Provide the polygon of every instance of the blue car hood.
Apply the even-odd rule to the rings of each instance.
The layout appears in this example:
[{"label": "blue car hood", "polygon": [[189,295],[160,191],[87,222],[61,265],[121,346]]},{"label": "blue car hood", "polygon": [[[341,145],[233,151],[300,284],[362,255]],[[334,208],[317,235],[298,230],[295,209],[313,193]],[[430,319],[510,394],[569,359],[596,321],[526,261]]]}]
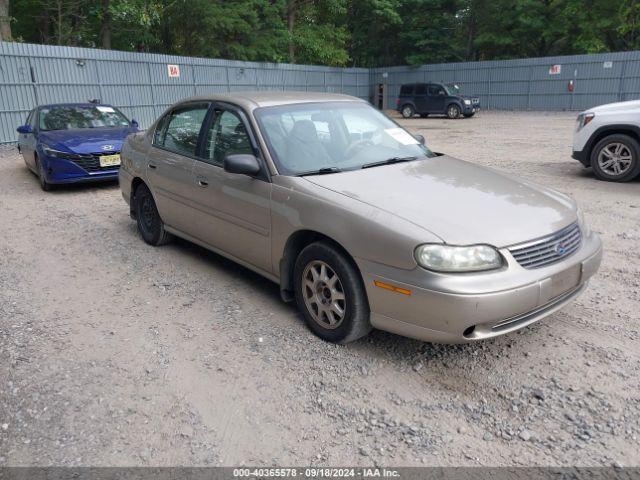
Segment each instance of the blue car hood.
[{"label": "blue car hood", "polygon": [[[100,128],[47,131],[39,133],[39,141],[56,150],[81,154],[119,152],[127,135],[134,133],[139,130],[132,127],[126,127],[122,128]],[[102,148],[106,146],[111,146],[111,149]]]}]

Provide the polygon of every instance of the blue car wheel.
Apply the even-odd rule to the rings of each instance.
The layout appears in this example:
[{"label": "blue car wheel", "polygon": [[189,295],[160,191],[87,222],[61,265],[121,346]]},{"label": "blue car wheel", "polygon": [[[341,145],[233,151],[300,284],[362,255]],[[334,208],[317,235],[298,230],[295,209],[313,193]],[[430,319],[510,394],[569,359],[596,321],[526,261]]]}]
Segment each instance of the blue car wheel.
[{"label": "blue car wheel", "polygon": [[43,191],[48,191],[52,190],[52,184],[48,183],[46,179],[45,171],[44,167],[37,156],[36,155],[35,159],[38,172],[39,182],[41,187]]}]

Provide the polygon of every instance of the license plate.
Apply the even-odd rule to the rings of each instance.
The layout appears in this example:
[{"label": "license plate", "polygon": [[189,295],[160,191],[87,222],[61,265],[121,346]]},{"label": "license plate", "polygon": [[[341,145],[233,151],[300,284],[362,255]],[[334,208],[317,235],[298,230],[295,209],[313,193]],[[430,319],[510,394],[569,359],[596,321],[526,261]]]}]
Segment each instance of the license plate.
[{"label": "license plate", "polygon": [[552,282],[551,291],[551,297],[554,298],[578,286],[581,276],[581,265],[578,264],[573,267],[557,274],[551,277]]},{"label": "license plate", "polygon": [[121,159],[119,154],[115,154],[113,155],[104,155],[99,157],[100,167],[118,166],[121,162]]}]

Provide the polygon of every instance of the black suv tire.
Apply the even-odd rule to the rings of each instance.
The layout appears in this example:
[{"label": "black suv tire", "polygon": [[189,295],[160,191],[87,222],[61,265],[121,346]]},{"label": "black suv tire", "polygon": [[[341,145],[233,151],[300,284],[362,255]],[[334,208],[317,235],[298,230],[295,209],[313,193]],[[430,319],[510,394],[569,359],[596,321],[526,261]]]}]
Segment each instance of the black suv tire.
[{"label": "black suv tire", "polygon": [[447,109],[446,114],[449,119],[456,119],[460,117],[461,111],[460,107],[457,104],[453,103],[447,106]]},{"label": "black suv tire", "polygon": [[[622,182],[626,182],[632,180],[640,174],[640,144],[633,138],[624,134],[612,134],[602,139],[593,147],[590,157],[590,163],[597,178],[607,181]],[[615,174],[615,167],[613,173],[607,166],[607,158],[609,155],[614,162],[621,157],[630,157],[630,162],[629,166],[619,173]],[[615,154],[617,148],[620,154]]]},{"label": "black suv tire", "polygon": [[407,119],[412,118],[415,114],[415,110],[413,106],[409,104],[407,104],[402,107],[401,112],[402,116]]}]

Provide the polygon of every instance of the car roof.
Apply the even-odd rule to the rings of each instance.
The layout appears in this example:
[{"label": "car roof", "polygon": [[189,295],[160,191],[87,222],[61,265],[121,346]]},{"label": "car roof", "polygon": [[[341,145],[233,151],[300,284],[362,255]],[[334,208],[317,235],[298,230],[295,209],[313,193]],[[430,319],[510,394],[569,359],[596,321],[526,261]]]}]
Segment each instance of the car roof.
[{"label": "car roof", "polygon": [[239,91],[222,94],[215,94],[190,97],[175,103],[178,105],[186,102],[201,101],[217,101],[233,103],[243,107],[248,110],[252,110],[256,108],[263,107],[305,103],[330,102],[364,102],[366,101],[349,95],[319,92],[283,91]]},{"label": "car roof", "polygon": [[111,105],[102,103],[97,103],[86,102],[82,103],[60,103],[40,105],[35,108],[42,108],[63,107],[92,107],[99,106],[112,107]]}]

